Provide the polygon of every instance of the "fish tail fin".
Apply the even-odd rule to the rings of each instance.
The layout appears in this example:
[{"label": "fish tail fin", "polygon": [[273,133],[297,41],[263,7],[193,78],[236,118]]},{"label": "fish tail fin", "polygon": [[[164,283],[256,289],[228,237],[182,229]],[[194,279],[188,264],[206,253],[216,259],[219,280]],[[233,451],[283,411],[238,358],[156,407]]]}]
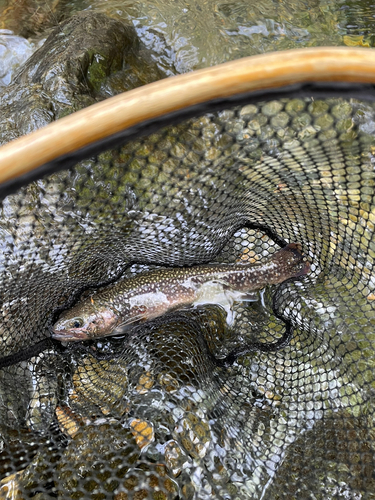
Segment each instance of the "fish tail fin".
[{"label": "fish tail fin", "polygon": [[288,251],[293,253],[303,264],[303,265],[299,270],[295,272],[294,277],[298,277],[303,276],[309,273],[310,271],[311,266],[310,264],[302,254],[302,245],[298,243],[290,243],[281,250],[283,251]]},{"label": "fish tail fin", "polygon": [[310,271],[311,267],[310,263],[306,260],[304,263],[304,265],[299,271],[294,274],[294,277],[299,277],[307,275]]}]

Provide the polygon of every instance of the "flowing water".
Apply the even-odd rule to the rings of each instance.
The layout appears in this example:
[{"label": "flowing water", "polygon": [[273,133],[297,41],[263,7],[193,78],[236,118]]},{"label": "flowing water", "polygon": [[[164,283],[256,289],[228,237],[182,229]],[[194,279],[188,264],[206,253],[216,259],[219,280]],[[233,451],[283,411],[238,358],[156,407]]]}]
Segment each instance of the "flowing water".
[{"label": "flowing water", "polygon": [[99,11],[113,17],[133,23],[141,40],[153,51],[154,57],[167,74],[181,73],[246,56],[278,50],[316,46],[373,46],[375,34],[375,9],[371,1],[293,0],[286,2],[275,0],[248,1],[188,0],[131,1],[127,0],[55,0],[41,3],[34,0],[0,0],[0,28],[14,30],[16,34],[23,33],[40,40],[61,19],[83,10]]}]

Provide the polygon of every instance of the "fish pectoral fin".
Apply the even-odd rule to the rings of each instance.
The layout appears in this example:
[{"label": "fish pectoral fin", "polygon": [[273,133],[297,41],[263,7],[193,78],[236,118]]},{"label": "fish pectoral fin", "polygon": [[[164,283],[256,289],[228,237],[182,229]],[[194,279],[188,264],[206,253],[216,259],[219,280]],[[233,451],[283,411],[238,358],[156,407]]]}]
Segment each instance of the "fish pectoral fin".
[{"label": "fish pectoral fin", "polygon": [[148,319],[150,319],[148,315],[145,313],[140,313],[129,318],[117,325],[113,331],[112,335],[117,335],[125,333],[135,324]]}]

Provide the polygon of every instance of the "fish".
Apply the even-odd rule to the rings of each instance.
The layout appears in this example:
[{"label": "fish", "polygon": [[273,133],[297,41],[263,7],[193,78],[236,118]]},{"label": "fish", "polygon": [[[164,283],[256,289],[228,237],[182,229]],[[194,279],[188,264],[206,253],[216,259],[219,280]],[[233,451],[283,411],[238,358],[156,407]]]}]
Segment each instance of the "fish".
[{"label": "fish", "polygon": [[86,340],[122,334],[141,322],[151,320],[175,309],[190,307],[196,307],[201,304],[220,304],[227,310],[227,323],[233,323],[232,306],[235,301],[258,301],[258,292],[267,286],[279,284],[288,279],[302,277],[310,272],[310,264],[302,254],[300,245],[292,242],[282,249],[276,252],[264,262],[249,264],[244,263],[230,264],[209,264],[175,268],[161,268],[143,272],[112,285],[108,286],[89,296],[70,309],[63,312],[52,328],[52,338],[65,342]]}]

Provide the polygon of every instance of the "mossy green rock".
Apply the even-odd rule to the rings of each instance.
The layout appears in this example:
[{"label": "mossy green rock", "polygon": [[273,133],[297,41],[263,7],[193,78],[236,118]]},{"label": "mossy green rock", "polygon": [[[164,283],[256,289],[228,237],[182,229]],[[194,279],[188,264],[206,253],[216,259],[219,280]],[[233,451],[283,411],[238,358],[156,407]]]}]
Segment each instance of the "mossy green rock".
[{"label": "mossy green rock", "polygon": [[0,145],[19,136],[33,131],[63,116],[115,94],[158,79],[164,76],[151,61],[149,56],[139,42],[134,28],[120,21],[112,19],[101,13],[82,12],[57,26],[47,39],[41,48],[32,55],[22,68],[11,84],[0,92]]}]

